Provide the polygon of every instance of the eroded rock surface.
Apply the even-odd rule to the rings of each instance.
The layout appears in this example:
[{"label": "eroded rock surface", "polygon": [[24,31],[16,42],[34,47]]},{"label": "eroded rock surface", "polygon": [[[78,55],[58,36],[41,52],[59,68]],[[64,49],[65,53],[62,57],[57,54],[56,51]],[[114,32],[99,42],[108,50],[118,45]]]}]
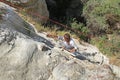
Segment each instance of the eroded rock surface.
[{"label": "eroded rock surface", "polygon": [[[50,38],[47,38],[45,34],[41,33],[35,33],[35,32],[30,24],[21,19],[9,6],[5,7],[0,5],[0,9],[4,9],[4,10],[9,12],[8,16],[12,15],[12,16],[5,19],[7,17],[7,13],[2,13],[2,17],[0,23],[0,80],[119,80],[120,78],[119,71],[120,71],[118,67],[112,66],[109,63],[109,59],[105,56],[95,47],[91,45],[86,43],[80,44],[77,42],[79,49],[80,53],[85,55],[89,60],[81,60],[77,58],[71,56],[69,52],[65,51],[63,51],[59,48],[58,47],[58,43],[60,42],[57,42]],[[30,29],[34,32],[34,34],[25,29],[23,24],[20,23],[24,22],[29,25],[25,28]],[[14,12],[14,15],[10,14]],[[9,22],[12,21],[14,22]]]},{"label": "eroded rock surface", "polygon": [[[33,16],[33,18],[42,23],[46,23],[47,19],[48,21],[49,16],[49,12],[47,8],[46,1],[44,0],[6,0],[4,1],[8,1],[14,4],[21,5],[18,7],[21,7],[27,11],[29,15]],[[41,17],[38,18],[38,16],[36,18],[36,15],[38,15],[43,16]],[[44,17],[46,18],[43,18]]]}]

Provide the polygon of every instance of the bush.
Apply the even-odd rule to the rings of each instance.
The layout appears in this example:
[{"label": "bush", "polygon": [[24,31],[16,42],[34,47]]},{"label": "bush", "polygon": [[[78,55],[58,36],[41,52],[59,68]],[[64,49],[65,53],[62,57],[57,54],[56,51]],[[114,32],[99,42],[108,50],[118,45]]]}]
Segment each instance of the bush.
[{"label": "bush", "polygon": [[[97,34],[99,32],[102,30],[102,31],[106,31],[109,27],[110,26],[107,22],[107,20],[106,15],[110,14],[119,16],[120,18],[120,8],[119,10],[120,6],[120,0],[89,0],[84,7],[83,12],[83,14],[87,21],[87,25],[91,30],[95,29],[97,30],[92,31]],[[120,19],[118,20],[119,22],[120,20]]]},{"label": "bush", "polygon": [[104,36],[92,38],[91,43],[91,44],[95,45],[99,48],[101,52],[109,56],[116,55],[120,55],[120,40],[119,42],[120,38],[118,34],[116,37],[116,34],[114,34],[110,35]]},{"label": "bush", "polygon": [[89,29],[82,23],[76,21],[78,20],[74,19],[73,20],[71,23],[71,27],[74,29],[78,30],[84,34],[87,34],[89,31]]},{"label": "bush", "polygon": [[[76,21],[78,20],[74,19],[73,20],[71,23],[71,28],[76,30],[80,32],[80,34],[78,36],[85,41],[89,41],[87,40],[88,38],[89,29],[82,23]],[[77,34],[78,34],[78,33],[77,32]]]}]

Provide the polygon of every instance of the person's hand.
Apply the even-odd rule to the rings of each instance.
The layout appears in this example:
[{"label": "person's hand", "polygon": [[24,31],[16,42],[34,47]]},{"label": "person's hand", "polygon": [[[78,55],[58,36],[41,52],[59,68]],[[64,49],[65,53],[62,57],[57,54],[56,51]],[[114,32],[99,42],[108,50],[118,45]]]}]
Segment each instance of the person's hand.
[{"label": "person's hand", "polygon": [[74,48],[72,49],[71,49],[68,51],[72,53],[76,51],[76,49]]},{"label": "person's hand", "polygon": [[65,49],[65,47],[62,47],[61,50],[64,51]]}]

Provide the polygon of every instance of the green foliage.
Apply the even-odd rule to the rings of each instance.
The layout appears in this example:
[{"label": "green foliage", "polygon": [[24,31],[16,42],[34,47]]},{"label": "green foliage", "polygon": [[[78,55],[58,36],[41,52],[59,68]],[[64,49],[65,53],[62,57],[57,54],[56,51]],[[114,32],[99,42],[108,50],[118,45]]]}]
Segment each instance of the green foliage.
[{"label": "green foliage", "polygon": [[100,2],[98,4],[91,13],[99,16],[104,16],[104,14],[113,14],[120,15],[120,9],[119,11],[120,5],[119,6],[120,1],[118,0],[104,0],[98,1],[96,0],[96,2]]},{"label": "green foliage", "polygon": [[[73,19],[73,21],[71,22],[71,28],[77,30],[78,31],[81,33],[78,35],[79,37],[80,38],[86,41],[87,38],[87,36],[89,32],[89,29],[83,23],[77,22],[77,20],[76,19]],[[77,34],[78,34],[78,33]]]},{"label": "green foliage", "polygon": [[87,14],[85,13],[89,12],[89,14],[87,15],[94,14],[94,16],[98,15],[96,16],[101,16],[101,17],[105,15],[103,14],[111,14],[109,13],[114,14],[115,14],[120,16],[120,8],[119,10],[120,6],[120,0],[89,0],[84,8],[83,13]]},{"label": "green foliage", "polygon": [[90,31],[89,30],[83,23],[77,22],[77,20],[73,19],[72,23],[71,21],[71,26],[72,28],[80,31],[85,34],[86,34]]},{"label": "green foliage", "polygon": [[[83,11],[83,15],[84,15],[87,21],[87,26],[93,27],[91,26],[97,27],[98,30],[94,30],[96,31],[96,33],[102,29],[103,30],[107,30],[109,25],[110,24],[106,23],[107,17],[106,19],[106,15],[111,14],[116,15],[120,17],[120,0],[89,0],[84,7]],[[120,20],[120,19],[118,20],[119,22]]]},{"label": "green foliage", "polygon": [[109,36],[111,37],[106,36],[96,37],[97,38],[92,38],[91,43],[92,44],[96,45],[100,50],[101,52],[109,56],[116,55],[120,55],[120,40],[119,42],[120,38],[118,34],[116,37],[116,34],[112,34],[112,35]]},{"label": "green foliage", "polygon": [[[91,31],[93,30],[97,33],[95,34],[99,33],[100,30],[102,30],[106,32],[110,30],[111,31],[114,33],[115,33],[115,28],[112,27],[114,27],[114,25],[111,25],[114,24],[115,24],[120,21],[120,0],[89,0],[84,7],[83,11],[83,15],[84,15],[87,21],[87,27],[88,25],[90,29],[91,27]],[[91,43],[97,46],[100,50],[102,52],[105,54],[110,55],[116,54],[120,54],[120,40],[119,42],[120,38],[119,35],[115,34],[111,34],[111,35],[110,39],[106,39],[110,37],[107,37],[109,36],[103,35],[99,37],[96,37],[91,39]],[[111,24],[107,24],[109,23],[107,21],[109,20],[109,22],[113,23]],[[113,30],[110,29],[110,25],[113,29]],[[117,30],[119,34],[120,31],[118,30]]]}]

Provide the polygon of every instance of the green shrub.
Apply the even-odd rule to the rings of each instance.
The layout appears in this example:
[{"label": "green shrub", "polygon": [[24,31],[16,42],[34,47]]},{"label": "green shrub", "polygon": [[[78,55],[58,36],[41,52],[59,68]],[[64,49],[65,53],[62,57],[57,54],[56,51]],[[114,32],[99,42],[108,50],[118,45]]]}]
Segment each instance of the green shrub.
[{"label": "green shrub", "polygon": [[71,23],[71,28],[78,30],[84,34],[86,34],[90,31],[89,30],[83,23],[77,22],[77,20],[73,19],[73,21]]},{"label": "green shrub", "polygon": [[[106,15],[110,14],[119,16],[120,18],[120,0],[89,0],[84,7],[83,12],[84,17],[86,18],[87,24],[88,27],[92,29],[90,30],[96,29],[95,31],[96,35],[99,31],[103,30],[106,31],[110,25],[106,22],[107,20]],[[120,20],[120,19],[118,20],[119,22]],[[95,28],[96,27],[98,28]]]},{"label": "green shrub", "polygon": [[73,20],[71,23],[71,28],[80,32],[80,34],[77,33],[81,40],[82,38],[84,41],[88,41],[87,38],[89,36],[87,36],[89,32],[89,29],[82,23],[76,21],[78,20],[74,19]]},{"label": "green shrub", "polygon": [[101,52],[109,56],[116,55],[120,55],[120,40],[119,42],[120,38],[119,35],[113,34],[109,36],[111,37],[109,38],[108,36],[104,36],[92,38],[91,43],[91,44],[95,45],[99,48]]}]

